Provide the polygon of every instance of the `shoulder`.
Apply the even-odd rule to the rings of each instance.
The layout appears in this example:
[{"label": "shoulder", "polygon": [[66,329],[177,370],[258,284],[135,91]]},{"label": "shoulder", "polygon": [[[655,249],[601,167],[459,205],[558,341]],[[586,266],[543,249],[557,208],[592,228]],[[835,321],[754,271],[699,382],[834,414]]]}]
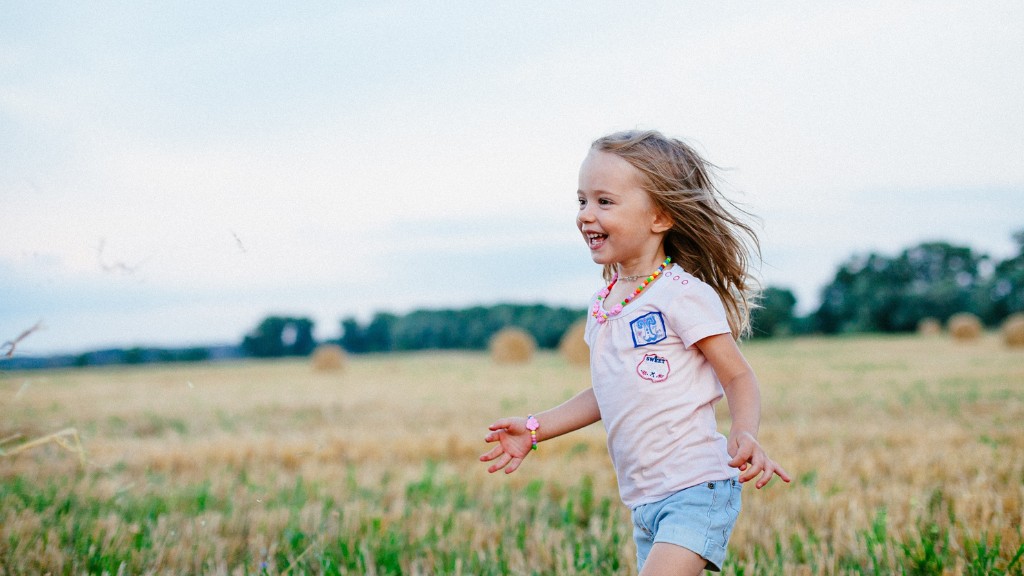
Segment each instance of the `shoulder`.
[{"label": "shoulder", "polygon": [[675,332],[680,335],[687,347],[710,335],[730,332],[726,311],[721,299],[715,290],[708,284],[679,267],[674,267],[658,282],[665,282],[663,289],[666,300],[666,320]]},{"label": "shoulder", "polygon": [[686,271],[676,264],[664,273],[659,282],[663,283],[668,298],[675,300],[683,299],[706,300],[721,303],[718,295],[710,285]]}]

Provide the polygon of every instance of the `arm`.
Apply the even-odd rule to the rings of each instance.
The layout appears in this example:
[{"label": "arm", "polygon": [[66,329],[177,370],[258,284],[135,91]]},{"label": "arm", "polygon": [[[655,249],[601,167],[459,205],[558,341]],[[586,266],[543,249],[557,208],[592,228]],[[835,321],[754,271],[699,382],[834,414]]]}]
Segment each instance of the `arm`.
[{"label": "arm", "polygon": [[696,345],[712,365],[727,396],[732,422],[728,440],[728,452],[732,459],[728,464],[741,470],[739,482],[746,482],[760,476],[755,485],[758,489],[767,484],[776,473],[785,482],[790,482],[790,476],[782,467],[769,458],[757,440],[760,417],[760,392],[758,382],[753,370],[744,357],[730,334],[720,334],[697,341]]},{"label": "arm", "polygon": [[[500,419],[489,426],[490,433],[484,438],[487,443],[498,442],[490,451],[480,456],[482,462],[496,461],[488,468],[488,472],[492,473],[502,469],[508,474],[514,472],[530,452],[532,447],[531,435],[527,429],[525,416]],[[558,406],[535,415],[540,425],[537,431],[538,442],[553,438],[576,430],[601,420],[600,411],[592,388],[587,388]]]}]

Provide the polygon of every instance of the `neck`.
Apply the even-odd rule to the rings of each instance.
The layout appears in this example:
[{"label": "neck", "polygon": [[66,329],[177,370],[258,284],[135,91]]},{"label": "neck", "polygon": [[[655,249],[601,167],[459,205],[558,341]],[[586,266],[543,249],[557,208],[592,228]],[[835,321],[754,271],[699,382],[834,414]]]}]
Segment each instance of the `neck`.
[{"label": "neck", "polygon": [[660,266],[665,262],[666,258],[664,254],[660,254],[658,258],[650,261],[644,261],[640,263],[620,263],[617,267],[617,272],[620,278],[642,277],[644,278],[652,274]]}]

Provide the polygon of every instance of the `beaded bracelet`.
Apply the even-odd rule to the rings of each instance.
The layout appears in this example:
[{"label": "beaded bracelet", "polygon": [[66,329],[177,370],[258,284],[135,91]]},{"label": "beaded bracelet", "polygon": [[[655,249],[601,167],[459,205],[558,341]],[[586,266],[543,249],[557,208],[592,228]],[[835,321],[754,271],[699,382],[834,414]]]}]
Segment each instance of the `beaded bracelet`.
[{"label": "beaded bracelet", "polygon": [[527,419],[526,428],[530,431],[531,437],[532,446],[531,450],[537,450],[538,445],[537,434],[537,429],[539,429],[539,423],[534,415],[530,414]]}]

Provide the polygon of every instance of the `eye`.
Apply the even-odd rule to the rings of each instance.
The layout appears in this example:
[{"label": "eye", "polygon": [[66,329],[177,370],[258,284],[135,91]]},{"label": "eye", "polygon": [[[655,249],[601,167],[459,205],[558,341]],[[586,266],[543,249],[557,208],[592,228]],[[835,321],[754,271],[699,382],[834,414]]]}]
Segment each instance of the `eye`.
[{"label": "eye", "polygon": [[586,200],[584,197],[580,196],[579,198],[578,196],[578,204],[580,208],[583,208],[586,204]]},{"label": "eye", "polygon": [[608,205],[613,204],[611,200],[607,198],[600,198],[598,201],[599,204],[604,205]]}]

